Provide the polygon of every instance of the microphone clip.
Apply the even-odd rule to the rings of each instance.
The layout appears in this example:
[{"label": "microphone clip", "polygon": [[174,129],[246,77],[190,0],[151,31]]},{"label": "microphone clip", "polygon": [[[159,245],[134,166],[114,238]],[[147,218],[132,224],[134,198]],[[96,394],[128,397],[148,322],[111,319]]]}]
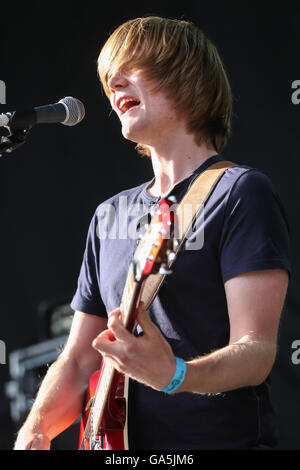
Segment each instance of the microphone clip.
[{"label": "microphone clip", "polygon": [[0,140],[0,158],[4,156],[4,154],[8,154],[12,153],[12,151],[16,149],[25,143],[27,135],[31,127],[29,127],[25,129],[16,129],[12,132],[9,128],[10,133],[6,136],[2,136]]}]

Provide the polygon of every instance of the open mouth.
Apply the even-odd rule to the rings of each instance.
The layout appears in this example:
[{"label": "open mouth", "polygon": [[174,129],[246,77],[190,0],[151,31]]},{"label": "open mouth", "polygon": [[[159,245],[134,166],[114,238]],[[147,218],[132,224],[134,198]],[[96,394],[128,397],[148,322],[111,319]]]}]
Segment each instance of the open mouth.
[{"label": "open mouth", "polygon": [[140,104],[140,101],[137,99],[136,98],[124,97],[119,100],[117,104],[118,109],[120,110],[122,114],[126,113],[129,110],[136,107]]}]

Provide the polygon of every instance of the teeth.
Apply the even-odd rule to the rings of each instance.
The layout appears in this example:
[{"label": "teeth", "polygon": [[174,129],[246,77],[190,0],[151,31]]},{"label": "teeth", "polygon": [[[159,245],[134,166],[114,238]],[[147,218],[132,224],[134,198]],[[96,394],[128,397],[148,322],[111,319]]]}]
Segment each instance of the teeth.
[{"label": "teeth", "polygon": [[129,102],[138,102],[137,100],[128,98],[125,98],[121,99],[121,100],[119,104],[119,109],[122,109],[125,104]]}]

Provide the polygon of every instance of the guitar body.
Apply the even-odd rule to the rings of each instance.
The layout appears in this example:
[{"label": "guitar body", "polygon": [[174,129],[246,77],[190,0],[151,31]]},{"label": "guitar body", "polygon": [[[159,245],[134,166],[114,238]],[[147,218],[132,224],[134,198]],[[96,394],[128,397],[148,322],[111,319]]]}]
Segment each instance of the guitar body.
[{"label": "guitar body", "polygon": [[98,435],[92,439],[86,439],[85,434],[86,427],[97,390],[103,372],[104,364],[102,364],[101,368],[93,373],[90,379],[88,389],[86,394],[80,427],[79,440],[78,448],[86,450],[128,450],[127,417],[128,393],[128,378],[116,371],[114,372],[107,402],[103,413]]}]

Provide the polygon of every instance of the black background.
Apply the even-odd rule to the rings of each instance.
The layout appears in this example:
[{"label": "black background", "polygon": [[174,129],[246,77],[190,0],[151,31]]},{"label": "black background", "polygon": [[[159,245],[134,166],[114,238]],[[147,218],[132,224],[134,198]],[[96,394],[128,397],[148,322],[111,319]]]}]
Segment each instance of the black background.
[{"label": "black background", "polygon": [[[299,303],[299,272],[300,254],[298,246],[299,220],[299,153],[300,105],[292,103],[292,82],[300,78],[299,51],[299,29],[300,7],[297,1],[274,2],[259,1],[189,1],[177,3],[160,0],[138,5],[134,2],[61,2],[13,1],[0,6],[0,79],[5,81],[7,89],[6,104],[0,107],[1,112],[53,103],[66,96],[74,96],[84,101],[87,116],[80,125],[70,128],[60,125],[41,125],[32,129],[24,146],[0,161],[1,266],[0,271],[0,339],[5,342],[8,356],[10,352],[38,342],[40,338],[37,310],[42,301],[58,302],[70,299],[75,290],[89,222],[96,207],[101,201],[121,190],[141,183],[152,177],[150,162],[136,154],[133,144],[122,137],[117,118],[110,113],[109,105],[101,90],[96,70],[96,62],[101,46],[116,26],[131,18],[151,14],[191,20],[199,26],[216,45],[225,63],[234,94],[234,112],[233,135],[223,155],[228,159],[257,167],[270,176],[279,192],[289,218],[291,230],[293,273],[280,331],[279,352],[274,372],[273,400],[279,417],[282,449],[300,449],[299,420],[300,365],[292,363],[292,342],[300,338]],[[9,403],[4,393],[4,384],[9,378],[8,363],[0,366],[0,449],[11,449],[15,431],[9,415]],[[72,448],[75,444],[66,438],[65,448]]]}]

